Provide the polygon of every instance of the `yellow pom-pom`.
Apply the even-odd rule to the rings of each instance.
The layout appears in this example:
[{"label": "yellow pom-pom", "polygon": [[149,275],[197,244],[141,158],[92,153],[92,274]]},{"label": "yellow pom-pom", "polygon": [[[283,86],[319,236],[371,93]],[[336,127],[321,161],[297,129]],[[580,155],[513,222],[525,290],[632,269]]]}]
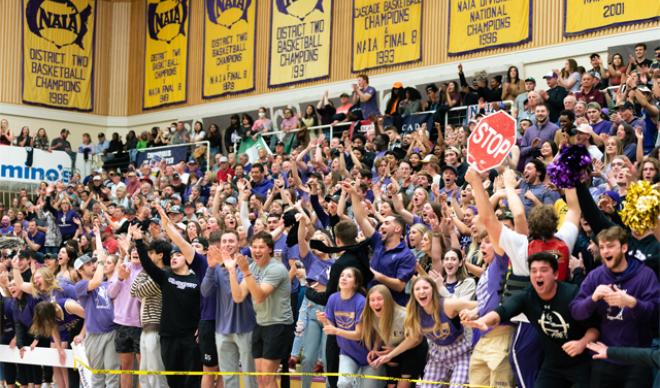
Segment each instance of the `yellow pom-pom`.
[{"label": "yellow pom-pom", "polygon": [[657,220],[660,215],[660,191],[653,188],[649,182],[643,181],[632,183],[627,192],[626,199],[623,203],[623,208],[619,213],[622,219],[623,223],[637,234],[642,234],[649,230],[655,228]]}]

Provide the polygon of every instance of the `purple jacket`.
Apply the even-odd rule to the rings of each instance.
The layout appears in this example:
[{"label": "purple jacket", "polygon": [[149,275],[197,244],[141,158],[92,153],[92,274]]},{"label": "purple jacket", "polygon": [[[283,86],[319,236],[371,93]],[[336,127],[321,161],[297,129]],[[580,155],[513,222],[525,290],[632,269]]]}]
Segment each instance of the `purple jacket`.
[{"label": "purple jacket", "polygon": [[[571,315],[578,320],[586,320],[594,313],[597,321],[600,321],[600,340],[608,346],[645,347],[650,346],[652,335],[652,325],[648,323],[658,321],[658,304],[660,300],[660,287],[653,271],[638,260],[628,258],[628,268],[622,273],[613,273],[603,264],[589,273],[583,282],[579,292],[570,305]],[[610,307],[603,299],[593,303],[592,296],[593,292],[600,285],[615,285],[637,299],[637,304],[633,309],[626,308]]]}]

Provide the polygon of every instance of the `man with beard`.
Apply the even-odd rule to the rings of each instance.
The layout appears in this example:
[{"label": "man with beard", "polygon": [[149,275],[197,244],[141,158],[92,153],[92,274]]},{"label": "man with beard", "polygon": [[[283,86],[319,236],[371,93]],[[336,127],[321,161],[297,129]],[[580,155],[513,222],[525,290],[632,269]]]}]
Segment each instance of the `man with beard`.
[{"label": "man with beard", "polygon": [[571,315],[569,305],[578,291],[578,287],[572,284],[558,281],[558,266],[556,256],[547,252],[539,252],[528,257],[531,286],[510,298],[493,311],[473,321],[462,321],[467,325],[485,331],[523,312],[538,333],[543,351],[545,356],[534,385],[538,388],[572,387],[589,388],[589,374],[590,364],[589,355],[584,352],[587,344],[598,338],[598,330],[587,322],[576,321]]},{"label": "man with beard", "polygon": [[520,157],[521,161],[525,163],[534,157],[534,151],[540,151],[540,148],[545,141],[553,140],[555,133],[558,129],[557,125],[549,121],[549,110],[548,106],[544,104],[539,104],[536,108],[534,113],[536,121],[536,124],[526,130],[520,142],[520,148],[521,152]]},{"label": "man with beard", "polygon": [[[603,264],[589,273],[581,285],[580,291],[571,304],[570,309],[574,319],[583,320],[593,316],[600,321],[600,341],[607,346],[650,347],[655,325],[658,321],[658,305],[660,298],[660,287],[655,274],[637,259],[626,257],[628,238],[626,231],[617,225],[599,232],[597,238]],[[593,360],[592,367],[591,387],[650,387],[652,380],[651,368],[644,365],[623,365],[605,360]]]},{"label": "man with beard", "polygon": [[523,173],[524,181],[519,185],[521,199],[525,207],[525,213],[529,214],[533,207],[540,205],[553,205],[559,199],[559,195],[555,192],[551,190],[543,183],[546,175],[546,168],[543,162],[537,159],[531,159],[525,166]]},{"label": "man with beard", "polygon": [[375,284],[383,284],[389,288],[395,301],[403,307],[409,298],[405,293],[405,285],[412,277],[416,270],[416,257],[407,246],[403,238],[406,230],[406,222],[399,216],[387,216],[377,232],[371,222],[356,190],[356,185],[345,182],[342,185],[342,189],[351,195],[352,205],[355,217],[365,237],[369,239],[373,250],[373,254],[370,265],[374,278],[368,286]]}]

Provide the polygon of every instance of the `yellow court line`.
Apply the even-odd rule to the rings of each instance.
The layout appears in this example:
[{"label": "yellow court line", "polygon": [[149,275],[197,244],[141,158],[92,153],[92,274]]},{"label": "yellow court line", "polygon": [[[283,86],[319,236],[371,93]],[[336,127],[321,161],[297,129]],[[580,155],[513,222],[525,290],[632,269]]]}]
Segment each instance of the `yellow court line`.
[{"label": "yellow court line", "polygon": [[388,381],[406,381],[417,384],[446,385],[457,386],[471,388],[493,388],[492,386],[469,384],[463,384],[447,382],[429,381],[418,379],[397,378],[384,376],[376,376],[360,374],[336,373],[317,373],[295,372],[238,372],[206,371],[154,371],[132,370],[114,370],[94,369],[79,359],[74,357],[74,369],[79,365],[88,370],[93,374],[101,374],[120,375],[124,374],[133,375],[177,375],[200,376],[208,375],[219,376],[229,376],[233,375],[244,376],[301,376],[324,377],[338,377],[342,376],[347,377]]}]

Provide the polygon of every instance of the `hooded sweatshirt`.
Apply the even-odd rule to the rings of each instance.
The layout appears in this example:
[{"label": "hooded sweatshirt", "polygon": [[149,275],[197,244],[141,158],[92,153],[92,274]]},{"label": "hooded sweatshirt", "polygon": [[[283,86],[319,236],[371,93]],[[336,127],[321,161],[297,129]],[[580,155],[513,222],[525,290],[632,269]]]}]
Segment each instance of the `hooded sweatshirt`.
[{"label": "hooded sweatshirt", "polygon": [[[648,322],[658,322],[658,304],[660,300],[660,287],[653,271],[638,260],[629,258],[626,270],[621,273],[611,272],[604,264],[589,273],[583,282],[579,292],[570,305],[571,315],[578,320],[587,320],[592,314],[596,314],[596,320],[600,320],[600,340],[608,346],[645,347],[650,345],[652,337],[652,326]],[[611,307],[603,299],[593,303],[592,294],[599,285],[614,285],[637,299],[636,305],[633,309],[627,308]]]}]

